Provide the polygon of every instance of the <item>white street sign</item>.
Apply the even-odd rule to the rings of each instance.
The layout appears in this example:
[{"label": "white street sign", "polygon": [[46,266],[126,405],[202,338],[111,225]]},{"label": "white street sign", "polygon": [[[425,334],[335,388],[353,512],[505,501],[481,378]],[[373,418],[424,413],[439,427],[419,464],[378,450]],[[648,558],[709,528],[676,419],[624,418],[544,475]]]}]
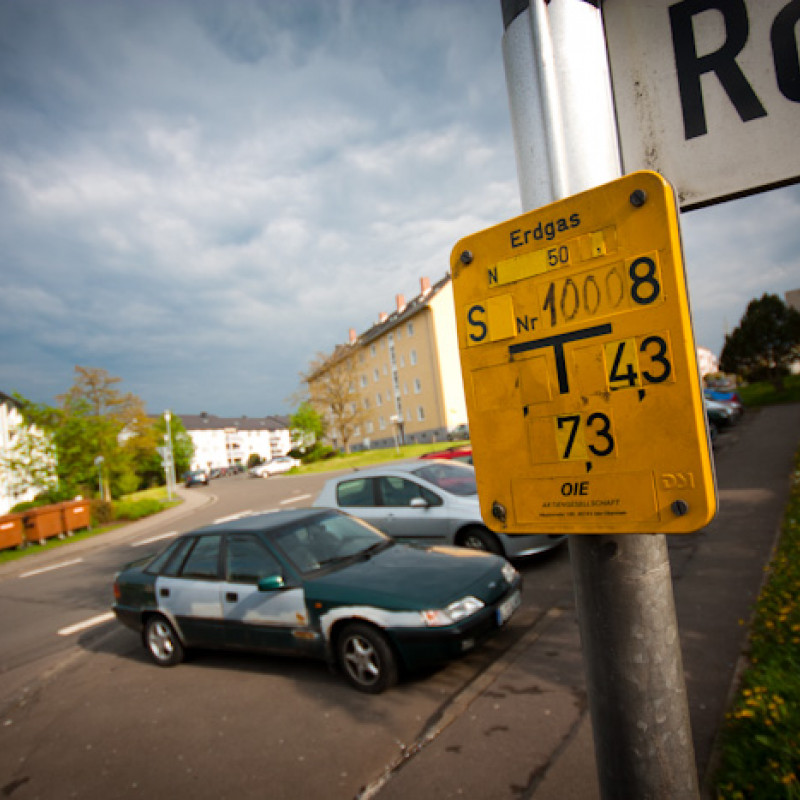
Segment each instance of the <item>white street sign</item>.
[{"label": "white street sign", "polygon": [[798,28],[800,1],[792,0],[604,0],[603,12],[625,173],[645,169],[658,171],[675,186],[681,208],[689,209],[800,181],[800,58],[798,54]]}]

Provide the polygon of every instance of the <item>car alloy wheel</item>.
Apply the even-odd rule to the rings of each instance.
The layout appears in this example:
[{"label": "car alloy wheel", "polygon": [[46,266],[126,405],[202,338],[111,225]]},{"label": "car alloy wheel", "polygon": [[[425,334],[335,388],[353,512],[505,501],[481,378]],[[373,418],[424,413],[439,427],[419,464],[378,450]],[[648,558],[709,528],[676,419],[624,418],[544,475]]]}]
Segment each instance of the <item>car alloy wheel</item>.
[{"label": "car alloy wheel", "polygon": [[339,637],[337,650],[340,665],[349,682],[358,690],[372,694],[378,694],[389,688],[397,682],[398,672],[395,656],[385,636],[379,631],[370,625],[362,623],[351,623],[344,629]]},{"label": "car alloy wheel", "polygon": [[150,616],[146,623],[143,636],[145,645],[150,655],[157,665],[166,667],[177,665],[184,659],[184,649],[174,629],[167,619],[160,615]]}]

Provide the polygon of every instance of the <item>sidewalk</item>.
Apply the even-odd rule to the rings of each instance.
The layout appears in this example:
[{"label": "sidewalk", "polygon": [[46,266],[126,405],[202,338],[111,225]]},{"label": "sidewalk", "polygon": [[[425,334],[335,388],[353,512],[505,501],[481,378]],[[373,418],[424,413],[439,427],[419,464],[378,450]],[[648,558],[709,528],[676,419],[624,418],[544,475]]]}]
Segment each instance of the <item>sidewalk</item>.
[{"label": "sidewalk", "polygon": [[[521,640],[474,685],[467,688],[423,734],[414,751],[359,796],[384,800],[467,798],[474,800],[533,798],[537,800],[593,800],[600,798],[575,609],[571,607],[551,612],[531,626]],[[670,538],[670,557],[700,786],[712,779],[714,746],[746,641],[748,627],[739,621],[749,619],[771,555],[788,496],[793,454],[800,437],[800,406],[771,407],[751,414],[730,434],[716,455],[721,510],[710,526],[694,535]],[[708,785],[704,796],[713,796]]]}]

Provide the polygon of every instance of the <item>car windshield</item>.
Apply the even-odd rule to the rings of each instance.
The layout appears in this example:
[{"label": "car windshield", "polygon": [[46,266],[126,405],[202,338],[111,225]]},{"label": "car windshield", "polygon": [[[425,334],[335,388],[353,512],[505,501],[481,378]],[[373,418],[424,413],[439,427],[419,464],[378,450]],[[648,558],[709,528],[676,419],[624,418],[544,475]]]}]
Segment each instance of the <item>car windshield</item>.
[{"label": "car windshield", "polygon": [[300,572],[306,574],[336,565],[341,565],[369,555],[391,545],[391,540],[385,535],[362,522],[343,514],[333,513],[327,516],[314,517],[309,522],[287,528],[277,533],[273,540]]},{"label": "car windshield", "polygon": [[413,471],[413,473],[443,490],[452,494],[460,496],[471,496],[477,494],[477,490],[474,469],[466,465],[440,462],[421,466]]}]

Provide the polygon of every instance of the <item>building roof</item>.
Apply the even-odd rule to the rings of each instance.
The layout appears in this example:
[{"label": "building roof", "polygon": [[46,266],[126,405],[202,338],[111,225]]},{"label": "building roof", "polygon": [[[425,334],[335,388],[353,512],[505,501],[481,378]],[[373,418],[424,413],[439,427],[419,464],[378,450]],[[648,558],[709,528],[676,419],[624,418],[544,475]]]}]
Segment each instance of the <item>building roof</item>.
[{"label": "building roof", "polygon": [[204,412],[198,414],[177,414],[187,431],[217,430],[234,429],[241,431],[277,431],[290,429],[290,420],[288,416],[280,415],[273,415],[262,417],[250,417],[244,416],[236,418],[219,417],[215,415]]},{"label": "building roof", "polygon": [[19,409],[21,404],[14,398],[0,391],[0,404],[6,404],[11,407]]},{"label": "building roof", "polygon": [[402,310],[396,310],[361,334],[357,338],[356,343],[362,345],[368,344],[394,328],[402,324],[428,306],[433,297],[441,291],[452,280],[448,272],[444,277],[435,284],[431,286],[429,290],[419,294],[408,302]]},{"label": "building roof", "polygon": [[352,331],[349,343],[336,345],[332,354],[325,361],[307,375],[307,379],[313,379],[327,370],[329,366],[344,359],[355,349],[369,344],[410,319],[428,306],[433,298],[450,283],[451,279],[450,273],[446,273],[444,277],[390,314],[383,314],[378,322],[362,333],[355,335]]}]

